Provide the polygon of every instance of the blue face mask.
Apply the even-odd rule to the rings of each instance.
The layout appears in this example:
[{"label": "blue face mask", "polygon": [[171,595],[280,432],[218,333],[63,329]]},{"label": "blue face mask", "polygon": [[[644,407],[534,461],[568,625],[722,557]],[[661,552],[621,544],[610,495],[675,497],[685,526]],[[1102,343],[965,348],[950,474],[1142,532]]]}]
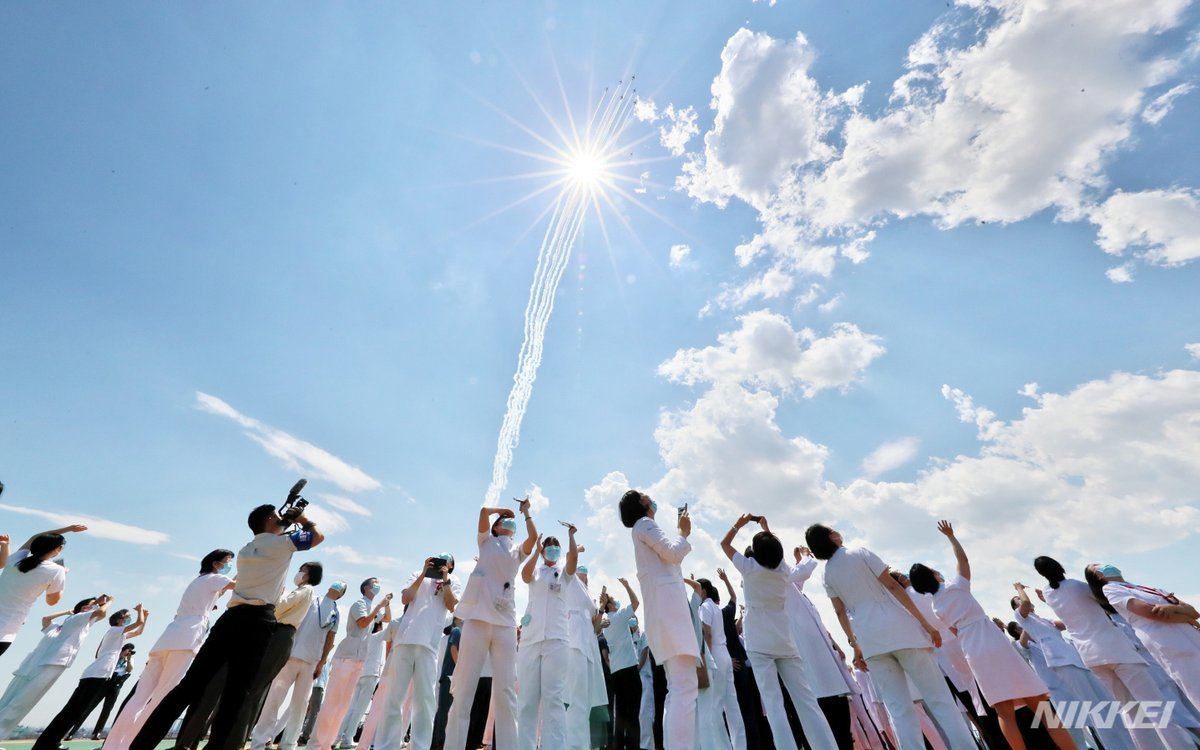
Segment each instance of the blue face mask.
[{"label": "blue face mask", "polygon": [[638,620],[635,618],[630,618],[628,621],[628,625],[631,630],[636,630],[638,626]]},{"label": "blue face mask", "polygon": [[500,521],[500,525],[501,529],[507,530],[511,532],[515,533],[517,529],[517,521],[513,518],[506,518]]},{"label": "blue face mask", "polygon": [[368,589],[372,597],[377,596],[380,592],[381,588],[378,583],[374,583]]},{"label": "blue face mask", "polygon": [[1096,567],[1097,572],[1107,578],[1123,577],[1120,569],[1110,564],[1103,564]]},{"label": "blue face mask", "polygon": [[233,566],[232,561],[228,561],[219,570],[219,574],[228,576],[233,570]]},{"label": "blue face mask", "polygon": [[657,506],[658,508],[656,501],[652,500],[651,499],[650,507],[650,511],[654,513],[658,512],[657,511]]},{"label": "blue face mask", "polygon": [[544,550],[545,559],[549,562],[555,562],[559,560],[561,556],[561,547],[557,546],[547,546]]},{"label": "blue face mask", "polygon": [[577,565],[577,574],[584,575],[588,575],[588,570],[587,566],[583,565]]},{"label": "blue face mask", "polygon": [[620,601],[614,598],[611,602],[613,609],[613,611],[617,611],[621,608]]}]

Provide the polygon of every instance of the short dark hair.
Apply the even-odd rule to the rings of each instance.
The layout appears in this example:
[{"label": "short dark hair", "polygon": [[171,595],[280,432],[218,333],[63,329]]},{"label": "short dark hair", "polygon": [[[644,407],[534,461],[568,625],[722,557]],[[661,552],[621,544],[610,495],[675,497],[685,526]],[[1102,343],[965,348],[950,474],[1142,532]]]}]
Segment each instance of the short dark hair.
[{"label": "short dark hair", "polygon": [[1065,570],[1061,564],[1053,558],[1046,556],[1040,556],[1034,559],[1034,567],[1037,572],[1048,580],[1051,588],[1057,589],[1066,576]]},{"label": "short dark hair", "polygon": [[838,545],[832,541],[833,529],[823,524],[812,524],[805,531],[806,546],[808,546],[814,557],[820,560],[829,560],[838,549]]},{"label": "short dark hair", "polygon": [[121,609],[109,616],[109,622],[110,626],[117,626],[121,624],[125,616],[131,612],[127,609]]},{"label": "short dark hair", "polygon": [[697,580],[697,582],[703,590],[707,598],[718,604],[720,603],[720,593],[710,579],[702,578]]},{"label": "short dark hair", "polygon": [[630,488],[621,498],[619,502],[619,511],[622,524],[627,528],[632,528],[639,519],[647,516],[647,510],[642,504],[643,494],[639,491]]},{"label": "short dark hair", "polygon": [[205,555],[200,564],[200,575],[213,573],[213,564],[227,557],[233,557],[234,553],[230,550],[224,549],[216,549]]},{"label": "short dark hair", "polygon": [[1019,641],[1023,629],[1016,621],[1011,621],[1007,623],[1006,629],[1008,633],[1014,640]]},{"label": "short dark hair", "polygon": [[1010,600],[1010,606],[1014,611],[1018,609],[1020,604],[1020,597],[1013,595]]},{"label": "short dark hair", "polygon": [[550,546],[559,546],[561,549],[561,544],[557,537],[553,536],[549,536],[544,538],[543,543],[543,547]]},{"label": "short dark hair", "polygon": [[1096,602],[1107,612],[1111,614],[1116,614],[1116,610],[1109,601],[1103,591],[1105,581],[1092,570],[1090,566],[1085,568],[1084,573],[1084,578],[1090,589]]},{"label": "short dark hair", "polygon": [[371,581],[378,581],[377,577],[373,577],[366,579],[360,583],[360,593],[365,595],[367,587],[373,582]]},{"label": "short dark hair", "polygon": [[936,578],[934,570],[924,564],[916,563],[910,567],[908,577],[911,585],[914,591],[921,594],[935,594],[940,588],[940,584]]},{"label": "short dark hair", "polygon": [[323,564],[317,561],[309,561],[302,564],[301,568],[305,569],[307,573],[308,583],[314,587],[319,585],[323,578]]},{"label": "short dark hair", "polygon": [[754,559],[755,556],[753,546],[748,544],[743,551],[743,556],[748,559]]},{"label": "short dark hair", "polygon": [[760,565],[773,570],[778,568],[783,559],[784,553],[782,543],[772,532],[764,530],[756,533],[752,539],[752,546],[754,553],[754,558]]},{"label": "short dark hair", "polygon": [[74,614],[77,614],[81,612],[83,608],[93,603],[97,602],[97,598],[91,597],[93,598],[87,598],[80,601],[74,606],[73,611]]},{"label": "short dark hair", "polygon": [[62,534],[54,533],[47,533],[36,536],[30,544],[29,555],[16,564],[20,573],[27,573],[38,567],[49,555],[59,548],[65,545],[65,538]]},{"label": "short dark hair", "polygon": [[256,535],[265,532],[266,521],[277,511],[272,504],[264,504],[256,507],[251,511],[248,517],[248,525],[251,531]]}]

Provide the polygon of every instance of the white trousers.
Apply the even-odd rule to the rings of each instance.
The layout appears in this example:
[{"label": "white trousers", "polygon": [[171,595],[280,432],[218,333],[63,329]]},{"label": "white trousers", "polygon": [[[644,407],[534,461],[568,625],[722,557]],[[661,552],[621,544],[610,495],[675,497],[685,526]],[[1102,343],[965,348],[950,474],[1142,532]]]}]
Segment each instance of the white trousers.
[{"label": "white trousers", "polygon": [[[259,718],[251,734],[251,750],[264,750],[274,737],[282,731],[280,750],[295,750],[311,694],[314,677],[315,664],[290,657],[270,686]],[[285,711],[280,711],[290,691],[290,697]]]},{"label": "white trousers", "polygon": [[[436,654],[430,649],[418,645],[405,644],[394,647],[389,659],[387,696],[372,710],[381,712],[374,743],[375,750],[399,750],[404,738],[406,724],[411,724],[410,739],[410,750],[429,750],[432,739],[433,721],[436,708]],[[411,688],[411,708],[406,711],[405,702]]]},{"label": "white trousers", "polygon": [[[912,681],[927,709],[943,732],[951,748],[974,748],[975,742],[929,648],[917,649],[900,649],[867,658],[871,678],[890,716],[901,750],[924,750],[921,725],[906,678]],[[755,661],[756,678],[759,667]]]},{"label": "white trousers", "polygon": [[170,650],[151,653],[134,691],[124,708],[119,714],[102,746],[107,750],[128,750],[130,744],[144,723],[165,695],[180,682],[194,658],[194,652],[189,650]]},{"label": "white trousers", "polygon": [[565,747],[571,750],[588,750],[591,746],[591,737],[590,714],[591,707],[589,663],[585,654],[577,649],[568,649],[568,670],[566,692],[567,707],[565,720],[567,743]]},{"label": "white trousers", "polygon": [[342,744],[353,744],[355,734],[359,725],[363,720],[371,704],[379,679],[379,675],[360,675],[357,682],[346,713],[338,732],[338,741]]},{"label": "white trousers", "polygon": [[710,687],[697,689],[697,737],[699,750],[730,750],[731,746],[722,718],[720,689],[716,687],[717,674],[714,669],[708,669]]},{"label": "white trousers", "polygon": [[[1148,666],[1142,664],[1110,664],[1093,667],[1092,671],[1112,693],[1115,699],[1123,703],[1131,701],[1162,701],[1167,699],[1155,682]],[[1194,750],[1195,744],[1187,730],[1173,723],[1164,729],[1129,729],[1134,743],[1140,750],[1148,750],[1165,745],[1170,750]],[[1127,725],[1132,717],[1125,715]]]},{"label": "white trousers", "polygon": [[10,739],[14,731],[20,723],[65,671],[68,667],[61,665],[47,665],[38,667],[36,674],[32,676],[15,675],[0,699],[0,739]]},{"label": "white trousers", "polygon": [[[1050,668],[1059,682],[1059,689],[1051,691],[1052,703],[1058,703],[1071,700],[1097,702],[1114,700],[1112,694],[1091,671],[1081,667],[1069,665]],[[1092,729],[1107,750],[1134,750],[1134,743],[1128,731],[1122,723],[1116,723],[1110,728],[1100,728],[1090,725]],[[1075,733],[1083,731],[1071,729],[1071,734],[1080,750],[1084,750],[1084,741]]]},{"label": "white trousers", "polygon": [[762,703],[778,750],[797,750],[797,746],[787,717],[780,679],[790,695],[809,745],[815,750],[837,750],[837,744],[805,676],[801,659],[797,656],[782,658],[751,651],[749,655]]},{"label": "white trousers", "polygon": [[567,686],[571,651],[566,640],[555,639],[520,645],[517,655],[517,680],[519,687],[517,702],[517,737],[516,750],[534,750],[538,745],[539,717],[541,724],[541,747],[548,748],[567,748]]},{"label": "white trousers", "polygon": [[516,678],[517,640],[515,627],[500,626],[469,618],[462,626],[458,660],[456,664],[451,687],[454,698],[447,721],[446,750],[464,750],[469,726],[470,712],[486,658],[490,655],[493,673],[492,688],[492,706],[495,713],[495,745],[501,748],[515,748],[517,740],[516,713]]},{"label": "white trousers", "polygon": [[[639,747],[643,750],[654,750],[653,725],[655,717],[655,702],[653,688],[653,678],[651,670],[648,668],[640,672],[642,687],[642,695],[639,714]],[[744,746],[738,750],[745,750]]]},{"label": "white trousers", "polygon": [[737,696],[735,685],[732,659],[727,650],[723,653],[713,653],[717,668],[713,681],[713,689],[715,693],[715,702],[719,722],[719,714],[723,712],[733,750],[747,750],[747,743],[744,722]]},{"label": "white trousers", "polygon": [[696,716],[698,696],[697,661],[694,656],[677,656],[664,661],[663,665],[667,680],[668,692],[664,708],[663,727],[664,750],[693,750],[696,746]]},{"label": "white trousers", "polygon": [[340,728],[348,710],[363,667],[363,661],[335,658],[325,690],[321,709],[310,745],[311,750],[329,750],[336,739]]}]

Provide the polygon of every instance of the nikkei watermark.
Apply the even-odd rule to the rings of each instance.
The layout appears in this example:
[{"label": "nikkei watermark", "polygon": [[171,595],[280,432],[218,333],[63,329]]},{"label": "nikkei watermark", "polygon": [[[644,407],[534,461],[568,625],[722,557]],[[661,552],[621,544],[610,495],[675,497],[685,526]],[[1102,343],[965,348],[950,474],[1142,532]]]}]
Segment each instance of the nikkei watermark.
[{"label": "nikkei watermark", "polygon": [[[1129,729],[1164,729],[1169,725],[1176,701],[1134,701],[1124,702],[1112,700],[1108,701],[1059,701],[1052,707],[1050,701],[1044,701],[1037,706],[1032,725],[1035,729],[1044,725],[1049,728],[1083,729],[1090,726],[1100,729],[1112,728],[1120,722]],[[1120,719],[1123,714],[1126,720]]]}]

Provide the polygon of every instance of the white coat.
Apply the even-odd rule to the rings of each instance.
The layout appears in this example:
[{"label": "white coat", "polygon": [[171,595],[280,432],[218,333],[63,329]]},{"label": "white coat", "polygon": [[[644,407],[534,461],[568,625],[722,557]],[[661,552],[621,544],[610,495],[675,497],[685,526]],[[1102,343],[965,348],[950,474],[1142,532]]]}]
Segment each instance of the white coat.
[{"label": "white coat", "polygon": [[686,538],[670,539],[654,520],[644,516],[636,522],[632,529],[636,567],[645,611],[644,626],[648,645],[656,661],[660,664],[673,657],[690,656],[699,664],[699,649],[689,607],[687,590],[683,581],[681,562],[692,549]]}]

